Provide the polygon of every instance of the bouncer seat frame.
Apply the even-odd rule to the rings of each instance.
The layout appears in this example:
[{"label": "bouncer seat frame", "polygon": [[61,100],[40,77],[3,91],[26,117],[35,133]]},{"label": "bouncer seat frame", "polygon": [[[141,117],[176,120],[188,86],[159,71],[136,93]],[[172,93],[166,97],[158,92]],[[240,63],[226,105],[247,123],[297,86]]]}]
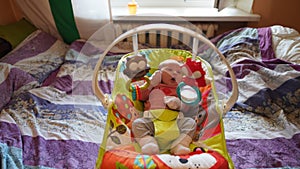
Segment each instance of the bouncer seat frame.
[{"label": "bouncer seat frame", "polygon": [[[170,24],[148,24],[134,28],[122,34],[111,43],[101,55],[95,67],[92,81],[94,93],[108,111],[107,122],[102,142],[99,151],[99,156],[97,161],[96,168],[116,167],[131,168],[182,168],[182,166],[188,168],[200,166],[206,168],[222,168],[225,164],[227,168],[234,168],[233,164],[227,151],[222,118],[225,113],[229,111],[236,101],[238,97],[238,90],[236,77],[230,65],[222,53],[217,49],[213,43],[199,33],[181,26]],[[132,117],[121,117],[116,107],[116,99],[121,96],[128,99],[127,103],[132,106],[141,106],[141,102],[136,102],[132,97],[132,92],[123,90],[130,79],[121,78],[122,71],[127,57],[141,53],[152,52],[178,54],[182,54],[184,59],[191,58],[204,64],[207,72],[211,79],[211,90],[214,100],[214,108],[219,117],[218,126],[220,130],[217,135],[212,135],[198,142],[193,142],[194,146],[201,148],[202,152],[193,152],[186,156],[177,156],[169,154],[144,155],[136,151],[138,149],[136,144],[133,139],[129,124],[132,122]],[[192,52],[178,49],[138,49],[138,35],[139,33],[153,30],[177,32],[189,35],[193,38],[193,43]],[[133,52],[125,55],[120,60],[116,72],[113,94],[107,94],[103,93],[98,83],[99,73],[103,59],[114,46],[128,37],[132,37],[133,47]],[[229,98],[224,101],[219,101],[213,77],[214,77],[212,69],[209,63],[197,55],[198,52],[199,42],[203,43],[214,51],[220,58],[222,63],[226,65],[231,81],[232,90]],[[116,134],[121,133],[123,137],[127,137],[127,142],[119,143],[121,145],[114,147],[108,147],[108,138],[112,137],[112,133]],[[184,164],[183,165],[173,162],[181,158],[189,159],[193,164]],[[212,164],[204,164],[214,157]],[[204,143],[207,147],[200,146]],[[172,164],[168,163],[172,160]],[[209,158],[206,161],[205,157]],[[117,139],[117,137],[112,138]]]}]

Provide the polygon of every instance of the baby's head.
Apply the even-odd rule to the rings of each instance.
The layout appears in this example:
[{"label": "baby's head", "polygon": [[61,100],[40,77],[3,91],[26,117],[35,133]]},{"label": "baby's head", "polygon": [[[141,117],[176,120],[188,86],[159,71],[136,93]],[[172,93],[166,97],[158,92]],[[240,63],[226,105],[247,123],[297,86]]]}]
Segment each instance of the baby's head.
[{"label": "baby's head", "polygon": [[159,64],[159,69],[162,73],[161,77],[161,81],[164,85],[165,84],[172,86],[177,86],[182,80],[182,72],[181,63],[178,62],[178,61],[171,59],[167,59]]}]

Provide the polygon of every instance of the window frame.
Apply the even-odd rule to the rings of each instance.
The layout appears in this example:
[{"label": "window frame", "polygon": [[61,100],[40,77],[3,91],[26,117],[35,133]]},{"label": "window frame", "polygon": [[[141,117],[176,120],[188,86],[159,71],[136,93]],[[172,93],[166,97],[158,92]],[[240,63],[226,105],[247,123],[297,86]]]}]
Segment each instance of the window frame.
[{"label": "window frame", "polygon": [[[219,0],[136,0],[139,6],[144,7],[192,7],[215,8],[218,6]],[[133,0],[110,0],[111,6],[113,7],[117,7],[128,6],[126,5],[130,2],[133,2]]]},{"label": "window frame", "polygon": [[[259,14],[253,14],[252,11],[253,0],[215,0],[214,7],[207,8],[194,6],[190,7],[186,7],[178,6],[180,7],[166,6],[159,6],[147,7],[139,5],[136,15],[129,14],[128,11],[127,3],[131,1],[132,0],[108,0],[110,3],[110,15],[111,21],[170,21],[170,16],[180,17],[188,21],[200,22],[202,21],[206,22],[210,21],[217,22],[257,22],[261,18]],[[112,6],[112,1],[117,2],[117,1],[126,3],[120,6]],[[164,1],[162,0],[151,0],[154,1]],[[142,0],[135,0],[139,2]],[[193,0],[186,0],[189,1],[195,1]],[[145,1],[151,1],[147,0]]]}]

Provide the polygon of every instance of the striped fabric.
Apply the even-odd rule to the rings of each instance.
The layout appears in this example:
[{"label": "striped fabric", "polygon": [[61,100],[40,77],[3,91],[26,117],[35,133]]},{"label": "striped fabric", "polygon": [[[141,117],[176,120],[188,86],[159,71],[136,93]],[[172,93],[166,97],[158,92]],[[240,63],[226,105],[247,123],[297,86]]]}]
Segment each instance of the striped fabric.
[{"label": "striped fabric", "polygon": [[109,21],[109,14],[108,1],[104,0],[91,0],[87,1],[77,0],[16,0],[16,1],[22,10],[26,18],[32,22],[36,26],[44,31],[49,33],[58,38],[63,39],[65,43],[70,43],[77,39],[87,39],[95,32],[103,26]]}]

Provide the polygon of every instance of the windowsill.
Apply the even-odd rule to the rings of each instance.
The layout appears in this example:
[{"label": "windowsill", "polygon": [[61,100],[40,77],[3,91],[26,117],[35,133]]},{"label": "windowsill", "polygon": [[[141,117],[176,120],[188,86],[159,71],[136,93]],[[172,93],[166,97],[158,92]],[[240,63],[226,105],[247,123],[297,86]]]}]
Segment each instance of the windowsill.
[{"label": "windowsill", "polygon": [[197,7],[190,8],[186,8],[174,7],[170,8],[164,7],[138,7],[136,15],[129,15],[127,7],[112,7],[112,16],[114,21],[203,21],[208,22],[206,21],[213,22],[256,22],[260,20],[260,15],[256,14],[250,14],[239,9],[227,7],[220,11],[214,8],[195,8]]}]

